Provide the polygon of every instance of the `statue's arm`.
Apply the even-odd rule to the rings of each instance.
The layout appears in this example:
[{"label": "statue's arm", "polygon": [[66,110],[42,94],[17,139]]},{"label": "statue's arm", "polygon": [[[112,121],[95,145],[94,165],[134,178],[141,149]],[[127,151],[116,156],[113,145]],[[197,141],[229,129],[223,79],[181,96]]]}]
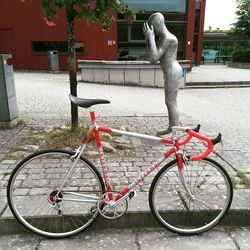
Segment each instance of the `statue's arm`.
[{"label": "statue's arm", "polygon": [[150,63],[156,63],[159,61],[166,51],[167,47],[167,41],[164,39],[163,39],[158,43],[158,47],[156,46],[154,30],[153,26],[149,27],[148,23],[144,23],[143,28],[143,32],[147,41],[149,45],[149,59]]},{"label": "statue's arm", "polygon": [[161,42],[158,44],[158,48],[156,45],[155,39],[154,37],[150,37],[148,41],[149,45],[149,59],[150,63],[154,64],[158,62],[162,57],[165,53],[167,48],[167,44],[163,42]]}]

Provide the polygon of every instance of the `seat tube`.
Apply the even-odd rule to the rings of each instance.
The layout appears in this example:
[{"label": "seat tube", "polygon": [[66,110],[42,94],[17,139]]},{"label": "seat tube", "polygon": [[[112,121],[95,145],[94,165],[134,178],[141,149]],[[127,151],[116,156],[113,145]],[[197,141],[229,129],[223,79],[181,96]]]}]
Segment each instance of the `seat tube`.
[{"label": "seat tube", "polygon": [[[96,144],[98,150],[101,163],[102,169],[103,174],[106,187],[107,191],[110,192],[113,190],[111,184],[110,186],[110,182],[108,172],[108,168],[106,163],[105,156],[103,150],[102,144],[100,136],[100,133],[98,129],[98,125],[96,123],[96,118],[95,113],[94,111],[90,111],[91,120],[94,127],[94,132]],[[112,193],[109,194],[109,199],[112,200],[113,198],[113,197]]]}]

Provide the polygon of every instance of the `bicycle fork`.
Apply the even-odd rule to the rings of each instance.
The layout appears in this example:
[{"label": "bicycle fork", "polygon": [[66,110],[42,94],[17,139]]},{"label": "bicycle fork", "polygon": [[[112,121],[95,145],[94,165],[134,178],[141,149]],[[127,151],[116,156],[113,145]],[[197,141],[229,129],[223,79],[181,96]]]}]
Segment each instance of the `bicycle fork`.
[{"label": "bicycle fork", "polygon": [[[188,160],[185,155],[178,152],[176,152],[176,157],[178,164],[178,170],[181,182],[189,198],[190,196],[191,200],[194,200],[194,197],[190,190],[190,189],[187,184],[185,176],[183,170],[184,172],[184,164],[186,165],[190,164],[188,162]],[[181,198],[183,198],[182,196]]]}]

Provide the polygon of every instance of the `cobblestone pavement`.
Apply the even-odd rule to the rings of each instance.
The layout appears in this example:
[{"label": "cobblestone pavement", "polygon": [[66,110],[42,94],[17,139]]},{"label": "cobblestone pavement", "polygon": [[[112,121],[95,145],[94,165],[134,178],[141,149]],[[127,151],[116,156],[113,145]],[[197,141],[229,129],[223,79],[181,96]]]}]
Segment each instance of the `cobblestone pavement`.
[{"label": "cobblestone pavement", "polygon": [[[234,167],[249,174],[250,150],[249,141],[250,121],[250,114],[249,110],[250,104],[250,88],[223,88],[221,89],[183,89],[179,90],[178,103],[180,114],[180,120],[186,124],[193,124],[200,123],[202,126],[202,130],[211,135],[216,135],[217,132],[222,132],[225,143],[225,158],[229,160]],[[15,76],[17,97],[20,116],[32,123],[40,120],[41,123],[49,123],[53,124],[53,119],[68,119],[70,115],[70,105],[68,100],[69,86],[68,78],[67,74],[30,73],[22,72],[16,72]],[[101,105],[96,108],[97,114],[102,117],[117,116],[166,116],[166,108],[164,102],[164,94],[162,89],[104,85],[96,84],[79,83],[78,88],[78,96],[89,98],[105,98],[111,101],[111,105]],[[193,72],[187,75],[193,81],[198,81],[198,73],[200,72],[200,80],[206,78],[205,72],[214,72],[213,79],[220,81],[221,76],[226,74],[227,80],[230,76],[234,79],[239,76],[239,72],[235,69],[230,69],[223,67],[214,67],[204,67],[194,68]],[[244,73],[240,73],[244,79],[250,80],[249,70],[244,70]],[[79,115],[85,117],[89,115],[85,110],[81,109]],[[160,121],[163,126],[164,120]]]},{"label": "cobblestone pavement", "polygon": [[18,249],[39,250],[52,249],[57,250],[72,249],[76,250],[81,249],[110,250],[108,249],[118,250],[122,249],[127,250],[168,250],[172,249],[179,250],[191,250],[195,249],[200,250],[249,250],[250,242],[250,229],[246,227],[244,228],[216,228],[197,236],[182,237],[171,233],[161,228],[127,229],[108,229],[97,231],[86,231],[73,238],[58,240],[48,239],[26,234],[16,235],[0,235],[0,250],[7,250]]}]

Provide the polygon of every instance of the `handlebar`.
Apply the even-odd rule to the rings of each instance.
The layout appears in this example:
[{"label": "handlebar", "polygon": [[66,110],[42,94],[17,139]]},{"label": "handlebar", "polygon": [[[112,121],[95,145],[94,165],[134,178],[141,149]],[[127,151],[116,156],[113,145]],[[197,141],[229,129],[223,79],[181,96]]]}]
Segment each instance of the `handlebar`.
[{"label": "handlebar", "polygon": [[190,160],[196,161],[194,160],[200,160],[208,156],[212,151],[215,145],[220,142],[222,137],[221,133],[219,133],[217,137],[213,138],[210,138],[206,136],[199,134],[200,127],[201,127],[199,123],[196,128],[192,129],[186,127],[182,127],[180,130],[181,127],[174,127],[175,131],[182,131],[187,133],[188,135],[185,140],[181,141],[179,141],[178,145],[181,146],[187,144],[193,137],[203,141],[207,143],[207,147],[206,151],[199,155],[191,156],[190,155]]}]

